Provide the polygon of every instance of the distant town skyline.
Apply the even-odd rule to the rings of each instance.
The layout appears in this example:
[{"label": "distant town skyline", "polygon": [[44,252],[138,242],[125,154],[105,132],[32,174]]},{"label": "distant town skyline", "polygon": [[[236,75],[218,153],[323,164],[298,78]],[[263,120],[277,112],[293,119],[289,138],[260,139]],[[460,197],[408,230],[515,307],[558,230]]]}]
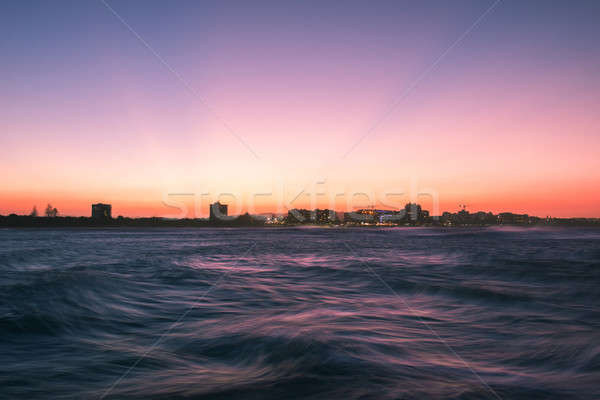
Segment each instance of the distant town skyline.
[{"label": "distant town skyline", "polygon": [[125,217],[120,215],[113,219],[111,204],[96,203],[91,205],[91,216],[61,216],[57,209],[48,204],[43,215],[39,215],[36,206],[29,215],[11,214],[7,216],[0,215],[0,227],[20,228],[49,227],[55,228],[124,227],[178,227],[182,228],[280,227],[310,226],[346,227],[481,227],[502,226],[539,227],[600,227],[600,218],[558,218],[549,216],[543,217],[511,212],[495,213],[483,211],[469,213],[465,204],[461,205],[461,210],[455,213],[446,211],[431,213],[420,204],[411,202],[396,210],[382,209],[371,207],[345,212],[324,208],[305,209],[293,208],[282,214],[251,214],[247,212],[233,215],[229,213],[229,205],[217,201],[209,205],[209,218],[200,218],[184,214],[167,217],[148,216],[140,218]]},{"label": "distant town skyline", "polygon": [[159,214],[144,214],[129,215],[121,213],[112,214],[112,204],[98,203],[91,204],[91,216],[88,207],[88,213],[78,214],[65,214],[48,203],[44,213],[40,214],[38,205],[34,204],[27,212],[20,212],[0,213],[0,216],[16,215],[27,216],[48,216],[48,210],[53,211],[53,216],[70,217],[90,217],[94,219],[125,217],[130,218],[196,219],[218,219],[215,215],[238,216],[246,214],[267,216],[265,215],[280,216],[289,214],[299,210],[307,212],[317,210],[345,214],[357,212],[362,213],[369,211],[376,212],[393,213],[405,211],[409,205],[415,204],[426,212],[427,216],[438,217],[451,213],[461,215],[492,214],[496,215],[505,214],[526,215],[540,219],[549,218],[559,218],[574,219],[581,218],[599,220],[600,216],[579,216],[575,215],[565,216],[545,214],[547,215],[540,215],[523,212],[521,207],[512,210],[505,208],[500,211],[480,208],[465,204],[459,204],[454,208],[443,209],[439,205],[432,211],[430,210],[432,203],[431,198],[424,201],[401,200],[397,205],[389,202],[384,204],[376,202],[372,203],[357,202],[352,206],[338,207],[333,203],[316,202],[312,201],[307,202],[299,201],[293,204],[280,204],[275,210],[263,208],[255,204],[250,207],[238,204],[228,204],[219,200],[195,202],[193,198],[189,201],[169,201],[164,203],[164,212]]},{"label": "distant town skyline", "polygon": [[[277,194],[284,183],[286,204],[307,185],[319,185],[319,194],[404,192],[388,202],[399,208],[409,200],[414,187],[437,192],[440,210],[458,211],[463,203],[472,211],[515,212],[546,217],[600,217],[600,79],[600,51],[598,47],[600,2],[476,1],[406,3],[402,2],[258,3],[119,1],[4,3],[0,6],[1,61],[0,135],[0,214],[29,214],[34,205],[41,211],[49,202],[64,215],[89,215],[91,203],[111,203],[113,216],[161,216],[174,213],[164,199],[194,205],[172,193],[210,193],[196,216],[208,216],[208,205],[220,193],[233,193],[242,205],[258,193],[275,193],[257,198],[254,213],[277,212]],[[301,195],[292,205],[296,208],[313,208],[309,198]],[[337,209],[348,212],[341,197]],[[313,206],[328,206],[320,197]],[[418,199],[431,211],[428,198]]]}]

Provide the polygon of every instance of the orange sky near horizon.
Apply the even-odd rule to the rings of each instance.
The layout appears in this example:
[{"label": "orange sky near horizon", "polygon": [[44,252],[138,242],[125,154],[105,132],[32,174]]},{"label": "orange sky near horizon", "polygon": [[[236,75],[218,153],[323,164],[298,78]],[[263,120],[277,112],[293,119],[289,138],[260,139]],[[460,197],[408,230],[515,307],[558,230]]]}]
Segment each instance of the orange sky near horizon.
[{"label": "orange sky near horizon", "polygon": [[[333,5],[293,5],[294,13],[279,5],[221,10],[218,2],[210,11],[191,4],[163,15],[160,4],[148,4],[142,12],[126,2],[114,6],[165,62],[169,69],[111,14],[77,2],[65,14],[43,4],[32,10],[15,5],[0,17],[3,75],[0,85],[0,148],[0,214],[28,214],[35,205],[40,213],[49,202],[63,215],[88,216],[92,202],[112,203],[114,216],[207,216],[209,203],[221,193],[234,194],[222,197],[232,212],[284,212],[291,207],[333,207],[339,211],[374,205],[397,209],[423,191],[434,194],[440,211],[457,211],[465,203],[470,211],[514,212],[547,217],[600,217],[600,56],[594,3],[547,6],[544,11],[518,3],[501,4],[456,46],[449,47],[487,8],[481,2],[465,0],[463,5],[382,4],[379,12],[360,3],[347,3],[342,12]],[[435,213],[431,199],[422,195],[417,200]],[[185,204],[186,214],[164,204]],[[290,203],[305,185],[306,194]],[[195,196],[168,196],[174,193],[191,193]],[[26,26],[17,22],[25,18],[31,22]],[[153,28],[160,20],[161,32]]]}]

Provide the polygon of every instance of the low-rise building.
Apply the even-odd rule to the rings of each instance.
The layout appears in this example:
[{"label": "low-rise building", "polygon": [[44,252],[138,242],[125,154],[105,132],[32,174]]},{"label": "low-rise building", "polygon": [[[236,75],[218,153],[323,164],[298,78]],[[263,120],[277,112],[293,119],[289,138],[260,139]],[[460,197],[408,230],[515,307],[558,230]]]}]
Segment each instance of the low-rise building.
[{"label": "low-rise building", "polygon": [[112,217],[111,213],[112,211],[112,206],[109,204],[98,203],[96,204],[92,204],[92,210],[91,217],[94,219],[102,220],[111,219]]},{"label": "low-rise building", "polygon": [[224,204],[221,204],[218,200],[217,202],[210,204],[209,217],[209,221],[214,222],[223,221],[228,215],[228,205]]}]

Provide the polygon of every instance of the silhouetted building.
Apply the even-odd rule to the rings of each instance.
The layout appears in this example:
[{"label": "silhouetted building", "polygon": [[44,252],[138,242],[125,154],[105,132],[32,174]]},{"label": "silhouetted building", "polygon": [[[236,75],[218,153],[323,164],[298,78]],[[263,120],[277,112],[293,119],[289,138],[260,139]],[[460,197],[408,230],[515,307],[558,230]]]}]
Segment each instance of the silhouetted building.
[{"label": "silhouetted building", "polygon": [[217,202],[214,203],[210,205],[210,221],[213,222],[221,221],[225,219],[224,217],[227,217],[228,213],[228,206],[217,201]]},{"label": "silhouetted building", "polygon": [[112,206],[109,204],[98,203],[96,204],[92,204],[92,218],[97,219],[110,219],[112,218],[111,214]]},{"label": "silhouetted building", "polygon": [[344,213],[344,222],[350,223],[367,224],[389,224],[398,223],[403,218],[405,214],[404,210],[397,211],[395,210],[384,210],[371,208],[369,209],[360,209],[356,211]]},{"label": "silhouetted building", "polygon": [[408,203],[405,205],[404,212],[405,212],[404,217],[406,221],[411,223],[422,222],[424,219],[429,217],[429,212],[422,210],[421,204],[413,203]]},{"label": "silhouetted building", "polygon": [[344,221],[346,222],[364,224],[372,224],[376,222],[376,210],[372,209],[361,209],[354,211],[344,213]]},{"label": "silhouetted building", "polygon": [[498,214],[498,224],[517,225],[526,225],[530,223],[528,214],[517,214],[506,212]]},{"label": "silhouetted building", "polygon": [[318,224],[327,224],[334,223],[336,220],[336,215],[334,210],[324,209],[316,209],[314,213],[315,218],[315,222]]},{"label": "silhouetted building", "polygon": [[497,218],[493,213],[489,212],[486,212],[480,211],[473,214],[472,222],[476,224],[487,225],[497,224]]},{"label": "silhouetted building", "polygon": [[313,213],[311,210],[303,209],[293,209],[288,211],[287,222],[292,224],[299,223],[309,223],[314,220]]},{"label": "silhouetted building", "polygon": [[334,210],[324,209],[306,210],[308,209],[290,209],[286,218],[286,223],[295,224],[303,223],[306,224],[329,224],[337,222],[336,212]]}]

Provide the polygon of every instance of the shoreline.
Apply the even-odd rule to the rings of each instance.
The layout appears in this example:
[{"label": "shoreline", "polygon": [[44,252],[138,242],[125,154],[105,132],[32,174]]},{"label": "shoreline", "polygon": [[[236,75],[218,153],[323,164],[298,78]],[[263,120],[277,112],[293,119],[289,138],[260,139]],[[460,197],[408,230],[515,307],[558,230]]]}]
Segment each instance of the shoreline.
[{"label": "shoreline", "polygon": [[167,229],[221,229],[225,230],[236,229],[270,229],[274,230],[293,229],[323,229],[336,230],[351,229],[355,230],[362,229],[420,229],[443,230],[456,230],[477,228],[482,229],[504,228],[537,229],[550,229],[579,228],[600,229],[600,224],[549,224],[527,225],[513,225],[509,224],[497,225],[455,225],[451,226],[435,225],[395,225],[391,226],[385,225],[301,225],[264,225],[254,226],[250,225],[246,226],[242,225],[235,226],[231,225],[204,225],[200,226],[186,225],[77,225],[8,225],[0,224],[0,230],[50,230],[54,229],[59,230],[95,230],[99,229],[106,230],[133,230],[146,229],[150,230]]},{"label": "shoreline", "polygon": [[406,219],[395,222],[389,221],[376,223],[372,221],[362,222],[351,220],[344,222],[344,219],[332,221],[325,220],[320,223],[308,219],[305,223],[294,221],[285,221],[270,222],[265,217],[246,215],[232,217],[228,220],[200,219],[164,219],[159,217],[141,218],[127,218],[123,217],[102,219],[86,217],[46,217],[28,216],[12,214],[8,216],[0,216],[0,228],[66,228],[89,229],[99,228],[110,229],[141,228],[261,228],[269,229],[294,228],[354,228],[358,229],[381,228],[472,228],[505,227],[537,228],[550,227],[600,227],[600,218],[558,218],[544,219],[533,217],[522,220],[515,219],[503,220],[451,219],[446,219],[442,217],[430,217],[419,219],[414,221]]}]

